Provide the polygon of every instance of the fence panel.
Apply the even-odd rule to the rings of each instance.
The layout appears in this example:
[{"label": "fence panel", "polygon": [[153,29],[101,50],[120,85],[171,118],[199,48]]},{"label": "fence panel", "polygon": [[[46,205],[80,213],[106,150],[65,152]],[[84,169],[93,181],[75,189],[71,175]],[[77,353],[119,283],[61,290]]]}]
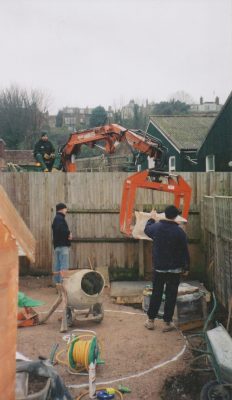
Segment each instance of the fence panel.
[{"label": "fence panel", "polygon": [[[221,303],[226,307],[229,299],[232,295],[232,196],[204,196],[204,212],[202,228],[203,228],[205,249],[208,267],[208,272],[210,276],[212,285]],[[221,185],[221,181],[217,184]]]},{"label": "fence panel", "polygon": [[[72,246],[71,254],[72,264],[77,267],[87,265],[89,255],[94,261],[95,265],[102,265],[107,266],[114,265],[131,267],[138,264],[138,242],[119,241],[123,238],[119,230],[119,212],[124,181],[132,173],[122,172],[86,172],[49,174],[32,172],[30,173],[0,173],[0,183],[5,189],[16,208],[31,230],[37,242],[36,260],[34,268],[50,272],[52,263],[51,224],[55,214],[55,203],[64,202],[75,212],[68,214],[67,218],[74,235],[77,240]],[[211,190],[219,195],[227,194],[232,196],[232,174],[226,173],[182,173],[182,175],[192,187],[191,213],[189,217],[189,223],[187,230],[190,240],[199,241],[200,237],[200,203],[205,195],[210,195]],[[141,206],[156,207],[160,210],[172,202],[172,196],[166,193],[139,189],[136,198],[136,208],[141,210]],[[210,212],[210,199],[207,207],[204,199],[204,219],[208,232],[214,233],[214,225]],[[224,208],[224,220],[228,221],[226,237],[232,224],[228,217],[227,204]],[[226,264],[230,261],[227,245],[225,252]],[[146,265],[148,257],[144,257]]]}]

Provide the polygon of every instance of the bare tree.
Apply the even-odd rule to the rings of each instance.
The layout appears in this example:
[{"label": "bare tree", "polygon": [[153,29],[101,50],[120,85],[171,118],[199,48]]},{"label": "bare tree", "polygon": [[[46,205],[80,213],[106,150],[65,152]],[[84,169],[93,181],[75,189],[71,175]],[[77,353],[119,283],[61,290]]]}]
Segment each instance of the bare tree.
[{"label": "bare tree", "polygon": [[29,92],[25,89],[13,85],[0,91],[0,137],[4,139],[8,148],[14,149],[25,148],[32,148],[37,136],[47,118],[47,108],[45,95],[41,92],[34,89]]},{"label": "bare tree", "polygon": [[178,91],[169,96],[169,100],[168,98],[169,101],[175,100],[173,101],[179,101],[183,103],[189,104],[193,104],[194,102],[194,101],[193,97],[189,94],[182,90],[181,90],[179,91]]}]

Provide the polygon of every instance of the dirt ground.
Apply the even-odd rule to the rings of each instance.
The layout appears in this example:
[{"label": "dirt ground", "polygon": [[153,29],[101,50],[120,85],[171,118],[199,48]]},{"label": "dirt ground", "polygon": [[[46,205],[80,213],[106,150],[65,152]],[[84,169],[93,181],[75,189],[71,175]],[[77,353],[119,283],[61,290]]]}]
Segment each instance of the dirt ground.
[{"label": "dirt ground", "polygon": [[[101,359],[105,360],[105,365],[97,366],[97,382],[108,382],[103,386],[118,388],[120,383],[131,388],[131,393],[123,395],[126,400],[146,400],[173,399],[173,393],[167,382],[172,382],[173,375],[183,376],[188,369],[188,362],[191,356],[185,348],[186,342],[182,334],[178,331],[162,333],[162,321],[157,321],[155,331],[149,331],[144,327],[145,315],[141,310],[114,304],[109,295],[109,289],[105,289],[104,298],[105,315],[103,320],[100,324],[92,321],[84,321],[69,329],[89,329],[95,331],[101,347]],[[34,360],[41,356],[49,358],[53,343],[59,344],[59,350],[65,347],[64,334],[60,333],[60,324],[58,320],[60,313],[56,311],[44,325],[18,329],[17,351]],[[20,290],[32,298],[45,301],[45,305],[36,309],[39,313],[49,309],[57,296],[55,288],[49,287],[50,279],[43,277],[38,278],[22,277],[20,281]],[[84,384],[88,382],[88,377],[71,375],[63,365],[56,365],[57,371],[62,378],[66,386]],[[87,388],[69,389],[75,399]],[[178,399],[192,399],[184,394]]]}]

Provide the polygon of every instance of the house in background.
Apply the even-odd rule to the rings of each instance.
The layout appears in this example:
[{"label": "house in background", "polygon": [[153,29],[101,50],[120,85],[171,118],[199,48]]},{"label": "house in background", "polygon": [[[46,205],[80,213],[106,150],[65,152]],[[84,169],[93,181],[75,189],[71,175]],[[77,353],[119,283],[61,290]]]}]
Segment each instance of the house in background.
[{"label": "house in background", "polygon": [[217,117],[214,121],[202,143],[197,153],[198,165],[198,170],[207,172],[214,171],[218,171],[225,172],[227,171],[232,172],[232,91]]},{"label": "house in background", "polygon": [[215,98],[215,102],[210,102],[208,101],[204,102],[203,97],[200,97],[200,103],[198,104],[191,104],[190,107],[190,111],[194,113],[212,113],[217,113],[221,110],[222,106],[219,102],[219,98],[218,96]]},{"label": "house in background", "polygon": [[198,114],[196,115],[191,114],[185,115],[178,116],[174,115],[170,116],[151,116],[147,128],[147,132],[154,137],[158,138],[167,149],[167,165],[165,170],[170,172],[179,171],[185,171],[189,172],[194,171],[198,171],[197,156],[197,152],[206,136],[216,117],[216,114]]}]

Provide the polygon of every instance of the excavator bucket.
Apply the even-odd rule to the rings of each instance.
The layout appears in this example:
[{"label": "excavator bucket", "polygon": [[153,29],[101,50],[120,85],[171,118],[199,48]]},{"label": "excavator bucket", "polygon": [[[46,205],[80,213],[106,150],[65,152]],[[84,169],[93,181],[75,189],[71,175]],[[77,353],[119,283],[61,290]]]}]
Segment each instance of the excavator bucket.
[{"label": "excavator bucket", "polygon": [[127,236],[131,236],[133,226],[132,225],[137,187],[138,188],[149,189],[173,194],[174,198],[173,204],[178,208],[182,207],[182,217],[187,219],[189,213],[192,189],[184,179],[179,175],[170,174],[153,170],[147,170],[136,173],[125,180],[123,188],[120,216],[120,231]]}]

